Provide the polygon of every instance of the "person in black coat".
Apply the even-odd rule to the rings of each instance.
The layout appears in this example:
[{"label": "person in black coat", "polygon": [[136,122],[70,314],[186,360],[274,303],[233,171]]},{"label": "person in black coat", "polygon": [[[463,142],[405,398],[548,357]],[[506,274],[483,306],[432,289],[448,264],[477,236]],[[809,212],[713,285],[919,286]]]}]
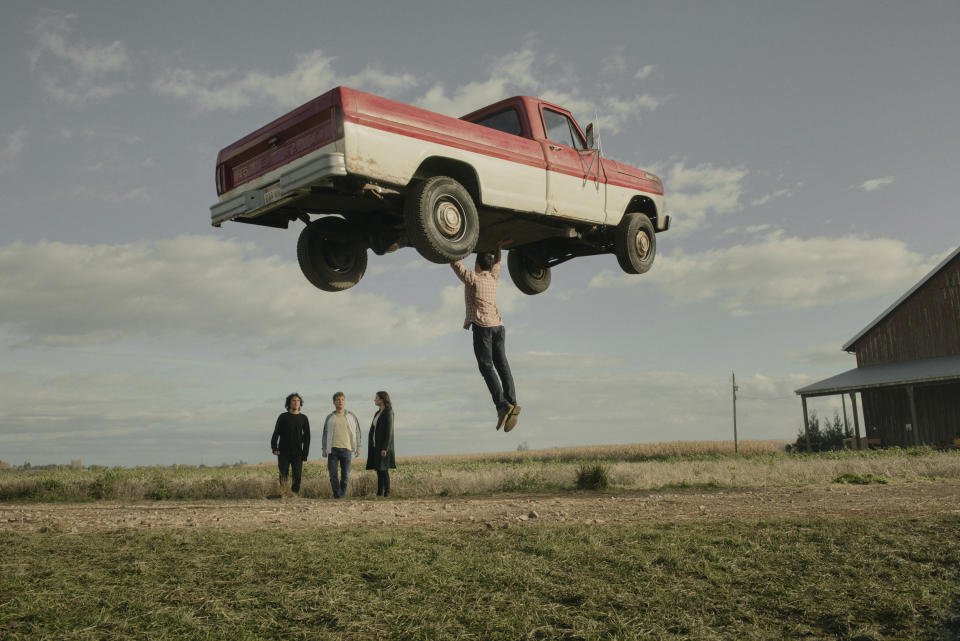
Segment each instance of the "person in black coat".
[{"label": "person in black coat", "polygon": [[376,470],[378,481],[377,496],[390,496],[390,482],[389,469],[396,469],[394,449],[394,415],[389,394],[384,391],[378,391],[375,396],[374,402],[378,409],[372,421],[368,441],[368,452],[366,464],[366,469]]},{"label": "person in black coat", "polygon": [[278,457],[279,477],[281,488],[281,494],[286,494],[290,473],[292,469],[292,485],[290,489],[295,495],[299,492],[302,474],[302,466],[308,457],[310,441],[310,430],[309,421],[306,415],[300,412],[303,402],[302,397],[297,393],[292,393],[286,397],[285,404],[287,411],[278,417],[271,440],[271,451]]}]

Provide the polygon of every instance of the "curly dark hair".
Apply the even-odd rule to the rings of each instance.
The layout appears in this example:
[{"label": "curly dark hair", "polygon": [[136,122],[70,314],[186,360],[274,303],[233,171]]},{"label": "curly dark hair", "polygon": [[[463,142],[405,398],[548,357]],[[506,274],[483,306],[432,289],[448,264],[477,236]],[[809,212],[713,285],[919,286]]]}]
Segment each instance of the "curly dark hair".
[{"label": "curly dark hair", "polygon": [[495,261],[495,257],[493,253],[489,252],[480,252],[477,257],[477,263],[482,271],[489,271],[492,267]]},{"label": "curly dark hair", "polygon": [[301,408],[305,405],[302,397],[299,393],[295,392],[288,395],[285,400],[285,407],[288,411],[290,408],[291,400],[295,397],[299,399]]}]

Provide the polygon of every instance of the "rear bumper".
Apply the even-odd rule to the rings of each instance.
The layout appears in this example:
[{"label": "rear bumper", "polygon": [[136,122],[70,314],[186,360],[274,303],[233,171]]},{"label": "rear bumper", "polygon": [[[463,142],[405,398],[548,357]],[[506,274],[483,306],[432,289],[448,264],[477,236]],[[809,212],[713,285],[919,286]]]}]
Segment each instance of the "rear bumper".
[{"label": "rear bumper", "polygon": [[282,206],[306,192],[313,186],[329,178],[347,175],[344,154],[339,152],[309,154],[293,167],[285,166],[258,179],[252,183],[243,185],[220,197],[220,202],[211,206],[211,224],[218,227],[224,222],[238,218],[252,218],[269,212]]}]

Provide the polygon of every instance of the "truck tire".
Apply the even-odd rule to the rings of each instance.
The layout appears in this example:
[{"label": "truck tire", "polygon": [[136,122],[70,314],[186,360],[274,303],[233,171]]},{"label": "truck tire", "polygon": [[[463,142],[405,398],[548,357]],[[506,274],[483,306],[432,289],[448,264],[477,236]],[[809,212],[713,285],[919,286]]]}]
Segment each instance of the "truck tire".
[{"label": "truck tire", "polygon": [[614,244],[616,257],[623,271],[630,274],[641,274],[647,272],[652,266],[656,253],[656,240],[655,231],[652,221],[643,213],[630,213],[624,215],[615,232]]},{"label": "truck tire", "polygon": [[301,231],[297,246],[297,255],[300,268],[309,282],[321,290],[331,292],[343,291],[357,284],[364,274],[367,264],[367,248],[354,238],[349,223],[343,219],[332,217],[326,217],[309,224]]},{"label": "truck tire", "polygon": [[513,249],[509,251],[507,263],[510,275],[517,288],[523,293],[529,295],[535,295],[541,293],[547,289],[551,282],[551,270],[520,249]]},{"label": "truck tire", "polygon": [[417,185],[407,199],[404,214],[409,241],[425,259],[435,263],[449,263],[463,259],[473,251],[479,235],[479,222],[476,207],[468,191],[457,180],[444,176],[434,176]]}]

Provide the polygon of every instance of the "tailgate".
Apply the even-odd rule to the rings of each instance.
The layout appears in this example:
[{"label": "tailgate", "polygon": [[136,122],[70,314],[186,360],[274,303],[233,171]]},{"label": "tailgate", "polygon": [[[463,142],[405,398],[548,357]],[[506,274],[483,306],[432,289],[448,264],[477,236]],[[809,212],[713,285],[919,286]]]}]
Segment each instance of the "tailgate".
[{"label": "tailgate", "polygon": [[216,183],[217,193],[221,198],[240,187],[254,188],[258,179],[291,162],[338,140],[343,137],[340,87],[338,87],[297,108],[222,150],[218,155],[216,171]]}]

